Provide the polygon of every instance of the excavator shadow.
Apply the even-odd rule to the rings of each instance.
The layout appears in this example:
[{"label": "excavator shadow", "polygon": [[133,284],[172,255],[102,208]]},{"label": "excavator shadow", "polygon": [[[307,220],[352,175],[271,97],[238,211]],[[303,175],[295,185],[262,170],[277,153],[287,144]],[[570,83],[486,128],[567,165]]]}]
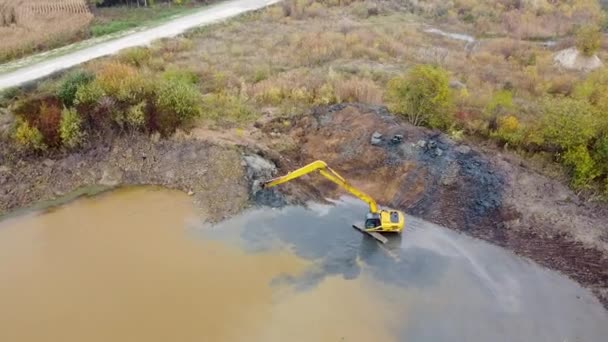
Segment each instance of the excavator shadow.
[{"label": "excavator shadow", "polygon": [[387,240],[383,243],[372,237],[362,233],[362,238],[360,248],[360,255],[363,260],[367,260],[377,254],[381,253],[390,258],[396,261],[400,260],[400,252],[402,244],[402,235],[397,233],[390,233],[381,235]]}]

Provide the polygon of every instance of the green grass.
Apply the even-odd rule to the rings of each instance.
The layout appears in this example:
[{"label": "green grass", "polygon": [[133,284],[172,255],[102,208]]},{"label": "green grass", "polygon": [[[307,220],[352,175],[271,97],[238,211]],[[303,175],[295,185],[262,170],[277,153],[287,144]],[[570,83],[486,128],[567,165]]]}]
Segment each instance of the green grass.
[{"label": "green grass", "polygon": [[140,26],[164,20],[174,16],[192,11],[194,7],[186,6],[156,6],[158,7],[144,8],[119,7],[99,9],[93,22],[90,28],[90,33],[92,37],[98,37],[134,28]]}]

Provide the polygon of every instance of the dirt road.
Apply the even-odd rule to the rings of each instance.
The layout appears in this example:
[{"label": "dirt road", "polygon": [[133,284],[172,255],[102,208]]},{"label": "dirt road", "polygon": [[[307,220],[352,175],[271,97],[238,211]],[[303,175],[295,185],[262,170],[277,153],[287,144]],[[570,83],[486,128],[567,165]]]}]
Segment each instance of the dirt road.
[{"label": "dirt road", "polygon": [[[108,41],[101,41],[90,46],[85,42],[75,46],[87,46],[84,48],[75,50],[59,56],[37,61],[36,56],[25,60],[20,60],[0,66],[0,70],[10,70],[13,66],[19,66],[16,70],[0,73],[0,90],[19,85],[44,77],[60,70],[68,68],[99,57],[112,54],[129,47],[144,45],[161,38],[175,36],[193,27],[208,25],[246,12],[262,8],[280,1],[281,0],[230,0],[203,9],[195,13],[172,20],[156,27],[136,30],[124,36]],[[63,47],[60,51],[70,51],[73,47]],[[28,61],[35,61],[29,65]]]}]

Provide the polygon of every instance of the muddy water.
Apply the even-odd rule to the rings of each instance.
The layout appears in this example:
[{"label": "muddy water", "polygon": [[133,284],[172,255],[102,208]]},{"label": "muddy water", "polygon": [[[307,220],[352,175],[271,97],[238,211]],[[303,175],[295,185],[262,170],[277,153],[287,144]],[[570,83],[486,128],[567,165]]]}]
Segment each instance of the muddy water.
[{"label": "muddy water", "polygon": [[170,191],[146,188],[124,190],[82,199],[47,212],[14,217],[0,223],[0,341],[396,341],[604,341],[608,333],[608,314],[588,292],[560,275],[541,268],[500,249],[409,217],[409,231],[400,239],[395,237],[383,247],[348,227],[366,209],[348,198],[331,206],[311,204],[309,208],[289,207],[281,210],[259,209],[249,211],[213,227],[200,223],[187,195]]}]

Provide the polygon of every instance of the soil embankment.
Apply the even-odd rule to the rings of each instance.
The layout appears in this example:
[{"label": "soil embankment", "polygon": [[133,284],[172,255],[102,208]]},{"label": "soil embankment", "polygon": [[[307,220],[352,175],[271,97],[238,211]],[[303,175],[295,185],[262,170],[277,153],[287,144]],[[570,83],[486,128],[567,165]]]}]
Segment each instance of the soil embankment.
[{"label": "soil embankment", "polygon": [[241,153],[237,149],[221,147],[198,141],[177,139],[154,141],[143,135],[117,138],[111,145],[101,144],[97,147],[78,153],[62,154],[44,159],[33,157],[29,159],[9,159],[10,153],[2,152],[0,159],[0,214],[4,212],[40,201],[49,200],[62,196],[84,186],[99,185],[111,187],[129,185],[159,185],[184,191],[192,195],[205,216],[215,220],[222,219],[238,212],[247,205],[249,190],[245,167],[241,163]]},{"label": "soil embankment", "polygon": [[[196,132],[189,138],[176,138],[157,141],[141,135],[118,138],[111,143],[76,153],[59,154],[46,158],[11,158],[5,146],[0,156],[0,213],[41,201],[55,198],[84,186],[95,185],[113,186],[146,184],[161,185],[191,193],[206,217],[216,221],[231,216],[251,204],[251,186],[254,180],[271,177],[275,166],[254,154],[259,153],[277,164],[282,173],[317,159],[324,160],[358,187],[375,197],[381,204],[402,209],[410,214],[510,249],[547,267],[561,271],[592,290],[608,306],[608,209],[603,205],[582,202],[563,184],[529,170],[512,155],[484,152],[471,146],[453,141],[445,135],[404,123],[381,107],[361,105],[336,105],[315,110],[312,114],[290,119],[275,119],[252,128],[254,140],[210,142],[214,135]],[[281,205],[335,196],[344,193],[316,176],[282,186],[279,191],[287,196],[278,196],[276,191],[258,193],[253,200],[259,204]]]}]

